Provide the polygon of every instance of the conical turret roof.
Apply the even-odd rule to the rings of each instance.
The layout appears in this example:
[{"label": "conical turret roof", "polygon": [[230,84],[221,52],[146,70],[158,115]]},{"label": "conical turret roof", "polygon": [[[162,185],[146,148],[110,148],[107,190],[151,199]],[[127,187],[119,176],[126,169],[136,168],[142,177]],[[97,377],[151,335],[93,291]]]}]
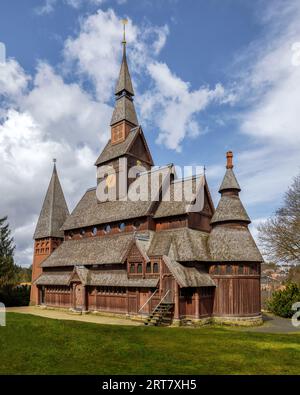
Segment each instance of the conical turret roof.
[{"label": "conical turret roof", "polygon": [[69,212],[62,188],[59,179],[55,163],[54,166],[52,175],[39,217],[37,225],[35,231],[34,235],[34,239],[37,239],[49,237],[63,237],[64,233],[60,229],[68,216]]}]

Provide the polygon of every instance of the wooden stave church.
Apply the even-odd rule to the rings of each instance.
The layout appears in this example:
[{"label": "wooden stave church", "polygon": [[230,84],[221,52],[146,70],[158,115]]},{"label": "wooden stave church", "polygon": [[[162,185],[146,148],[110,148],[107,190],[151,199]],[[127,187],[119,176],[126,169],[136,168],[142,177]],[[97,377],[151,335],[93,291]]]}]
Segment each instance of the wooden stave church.
[{"label": "wooden stave church", "polygon": [[[70,215],[55,165],[34,235],[34,251],[31,296],[31,304],[55,308],[69,309],[83,313],[92,312],[121,315],[137,319],[143,318],[147,324],[171,323],[175,325],[191,323],[201,324],[211,320],[244,325],[261,324],[260,277],[262,257],[247,227],[251,222],[239,198],[240,187],[233,171],[233,155],[230,150],[227,154],[226,172],[219,191],[221,196],[218,206],[214,208],[207,182],[204,176],[204,202],[202,212],[190,212],[187,208],[190,202],[162,201],[161,196],[158,202],[132,202],[128,201],[98,202],[95,188],[88,189]],[[126,42],[123,42],[123,58],[115,92],[116,100],[111,122],[111,137],[96,162],[97,169],[109,165],[115,169],[116,174],[120,173],[119,158],[126,158],[129,168],[138,164],[149,170],[154,163],[141,127],[138,122],[133,101],[134,93],[126,57]],[[175,180],[174,168],[171,164],[168,168],[174,186],[179,180]],[[134,181],[128,180],[128,188],[134,187]]]}]

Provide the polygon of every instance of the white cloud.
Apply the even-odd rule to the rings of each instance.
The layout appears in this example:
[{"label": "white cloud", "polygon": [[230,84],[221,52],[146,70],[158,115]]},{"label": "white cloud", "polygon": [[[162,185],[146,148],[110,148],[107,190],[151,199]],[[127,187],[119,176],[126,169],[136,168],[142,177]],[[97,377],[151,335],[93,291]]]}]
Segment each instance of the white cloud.
[{"label": "white cloud", "polygon": [[203,87],[196,90],[191,90],[189,84],[181,79],[173,73],[165,63],[154,62],[149,64],[148,71],[154,83],[154,88],[137,99],[140,106],[142,117],[155,122],[160,130],[157,142],[165,144],[168,148],[180,151],[183,139],[187,136],[192,138],[197,136],[204,131],[196,120],[195,116],[201,111],[205,109],[212,101],[220,101],[225,100],[225,89],[218,83],[214,89]]},{"label": "white cloud", "polygon": [[49,14],[53,12],[55,8],[55,6],[57,2],[57,0],[45,0],[44,4],[36,8],[35,9],[36,14],[41,16]]},{"label": "white cloud", "polygon": [[17,96],[20,96],[26,89],[30,78],[24,71],[17,62],[13,59],[8,59],[6,62],[0,63],[0,95],[6,96],[6,98],[13,99]]},{"label": "white cloud", "polygon": [[239,152],[236,157],[237,166],[235,170],[242,188],[242,199],[251,210],[257,211],[258,218],[254,219],[260,222],[262,207],[268,215],[275,211],[271,207],[279,207],[283,194],[300,168],[299,152],[300,148],[300,129],[299,125],[300,95],[300,67],[296,67],[293,61],[293,43],[300,41],[300,3],[296,0],[292,0],[288,2],[274,1],[259,14],[258,19],[264,26],[264,34],[259,40],[250,43],[249,47],[239,57],[231,74],[238,76],[235,84],[239,103],[244,106],[245,110],[237,115],[239,132],[248,137],[248,148]]}]

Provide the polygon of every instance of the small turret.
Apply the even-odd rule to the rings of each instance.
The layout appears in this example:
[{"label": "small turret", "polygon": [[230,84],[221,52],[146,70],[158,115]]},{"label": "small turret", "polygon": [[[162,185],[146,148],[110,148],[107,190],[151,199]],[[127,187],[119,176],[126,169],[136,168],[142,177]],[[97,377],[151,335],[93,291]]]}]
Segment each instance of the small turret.
[{"label": "small turret", "polygon": [[[38,220],[34,235],[34,255],[32,269],[32,283],[37,279],[42,272],[40,265],[63,241],[64,233],[61,228],[66,219],[69,214],[69,212],[61,185],[59,179],[56,167],[56,161],[54,158],[53,172]],[[32,304],[38,304],[39,300],[38,289],[36,285],[32,284],[30,302]]]},{"label": "small turret", "polygon": [[230,150],[226,155],[227,160],[226,167],[226,172],[220,187],[221,198],[211,221],[212,230],[209,237],[209,247],[211,255],[214,261],[249,261],[262,262],[262,257],[253,239],[248,227],[251,221],[239,197],[239,193],[241,189],[235,176],[233,169],[233,154]]},{"label": "small turret", "polygon": [[220,187],[219,193],[221,193],[221,197],[220,201],[211,221],[211,225],[214,226],[220,223],[239,222],[247,224],[251,223],[251,221],[239,197],[239,193],[241,189],[235,176],[233,169],[233,154],[230,150],[226,155],[227,161],[226,168],[226,172]]}]

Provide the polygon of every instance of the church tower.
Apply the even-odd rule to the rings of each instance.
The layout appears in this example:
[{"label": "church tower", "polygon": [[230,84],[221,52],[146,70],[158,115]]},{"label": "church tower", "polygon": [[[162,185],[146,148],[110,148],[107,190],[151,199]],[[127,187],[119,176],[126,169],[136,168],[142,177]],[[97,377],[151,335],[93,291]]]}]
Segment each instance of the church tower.
[{"label": "church tower", "polygon": [[239,194],[241,190],[233,170],[233,154],[230,150],[226,155],[227,159],[226,172],[219,190],[221,198],[211,221],[212,230],[209,236],[208,244],[212,260],[217,263],[210,266],[210,273],[212,277],[217,285],[215,293],[214,308],[214,316],[221,321],[252,321],[254,325],[261,323],[260,284],[260,266],[263,259],[248,228],[251,221],[240,199]]},{"label": "church tower", "polygon": [[[113,170],[113,174],[106,170],[102,177],[98,177],[98,182],[104,178],[108,188],[116,188],[116,196],[119,196],[119,184],[118,186],[119,175],[125,171],[124,164],[120,159],[126,159],[127,166],[127,170],[134,166],[139,166],[148,171],[154,163],[141,126],[139,125],[133,99],[134,95],[134,91],[127,61],[125,29],[126,20],[123,20],[124,26],[124,34],[122,43],[123,49],[122,59],[120,71],[115,90],[115,104],[110,124],[111,130],[111,137],[107,144],[98,158],[95,164],[98,170],[105,169],[109,166]],[[127,179],[127,187],[133,180]]]},{"label": "church tower", "polygon": [[34,238],[34,251],[32,269],[32,281],[30,301],[31,305],[39,304],[39,298],[37,286],[32,283],[38,278],[42,272],[40,265],[63,241],[64,237],[64,233],[60,230],[67,217],[69,212],[61,185],[59,179],[56,167],[56,160],[54,160],[53,172],[43,204],[33,238]]}]

